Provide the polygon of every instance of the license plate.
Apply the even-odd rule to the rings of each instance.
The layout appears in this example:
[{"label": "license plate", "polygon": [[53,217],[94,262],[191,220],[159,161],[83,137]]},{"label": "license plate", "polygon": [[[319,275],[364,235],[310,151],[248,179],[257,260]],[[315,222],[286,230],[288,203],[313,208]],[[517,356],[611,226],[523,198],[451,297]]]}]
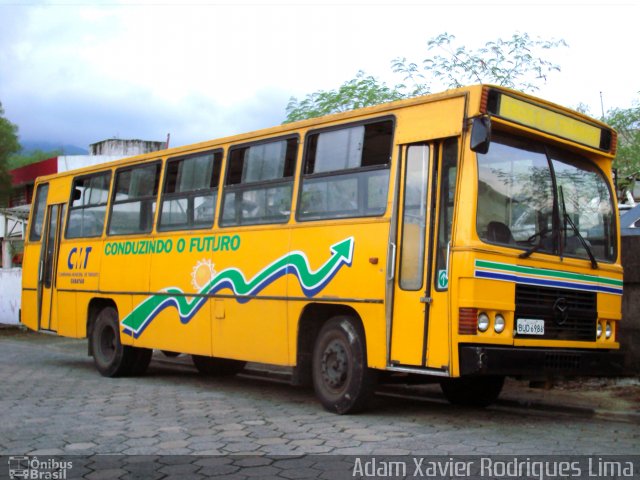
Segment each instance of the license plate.
[{"label": "license plate", "polygon": [[519,318],[516,322],[516,333],[520,335],[544,335],[545,331],[545,327],[544,320],[536,319],[531,319]]}]

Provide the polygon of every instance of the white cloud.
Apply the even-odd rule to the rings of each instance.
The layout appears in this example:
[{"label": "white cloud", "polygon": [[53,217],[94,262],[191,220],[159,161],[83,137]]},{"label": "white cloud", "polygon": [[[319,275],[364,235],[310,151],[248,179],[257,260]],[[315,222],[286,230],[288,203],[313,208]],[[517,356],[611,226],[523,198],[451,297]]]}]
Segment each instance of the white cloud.
[{"label": "white cloud", "polygon": [[107,1],[83,5],[60,2],[0,6],[0,97],[8,118],[20,126],[21,137],[84,145],[116,135],[162,140],[170,130],[174,146],[281,123],[288,97],[336,87],[362,69],[392,85],[401,80],[391,73],[390,60],[401,55],[420,62],[426,55],[426,40],[444,31],[455,34],[461,43],[475,48],[499,36],[508,37],[517,30],[545,38],[565,38],[571,48],[549,53],[562,68],[562,73],[553,75],[538,94],[568,106],[588,102],[593,114],[600,114],[600,90],[604,94],[605,108],[630,105],[640,89],[638,64],[630,56],[639,10],[637,2],[609,4],[566,0],[560,4],[516,3],[499,0],[485,4],[430,2],[407,0],[400,2],[351,0],[345,4],[283,0],[276,2],[224,2],[191,0],[186,4],[160,0],[136,2]]}]

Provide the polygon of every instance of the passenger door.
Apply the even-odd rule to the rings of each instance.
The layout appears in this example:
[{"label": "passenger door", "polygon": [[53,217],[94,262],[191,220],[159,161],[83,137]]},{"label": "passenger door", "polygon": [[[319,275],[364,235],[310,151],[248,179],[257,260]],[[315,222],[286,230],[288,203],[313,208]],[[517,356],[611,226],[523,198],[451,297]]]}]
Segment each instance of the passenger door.
[{"label": "passenger door", "polygon": [[39,264],[38,281],[38,312],[39,322],[38,329],[45,330],[57,331],[57,319],[55,313],[55,287],[62,221],[64,217],[65,204],[55,204],[47,206],[47,211],[45,219],[45,226]]},{"label": "passenger door", "polygon": [[396,366],[413,366],[447,370],[449,365],[450,351],[449,260],[456,188],[458,139],[453,138],[438,142],[404,146],[398,207],[396,265],[394,284],[390,350],[390,364]]},{"label": "passenger door", "polygon": [[431,278],[428,273],[430,261],[430,256],[428,247],[432,221],[432,179],[433,148],[427,144],[408,145],[403,148],[403,162],[398,219],[393,311],[392,315],[390,361],[392,365],[399,366],[405,365],[422,366],[425,354],[425,344],[430,306],[429,297]]}]

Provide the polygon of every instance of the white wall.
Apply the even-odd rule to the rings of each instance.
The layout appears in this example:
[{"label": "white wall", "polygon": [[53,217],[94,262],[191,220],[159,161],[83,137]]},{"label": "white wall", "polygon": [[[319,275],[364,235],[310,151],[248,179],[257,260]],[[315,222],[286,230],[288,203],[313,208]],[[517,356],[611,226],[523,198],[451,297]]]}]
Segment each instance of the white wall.
[{"label": "white wall", "polygon": [[0,324],[19,324],[19,314],[21,298],[21,286],[22,268],[12,268],[10,269],[0,269]]}]

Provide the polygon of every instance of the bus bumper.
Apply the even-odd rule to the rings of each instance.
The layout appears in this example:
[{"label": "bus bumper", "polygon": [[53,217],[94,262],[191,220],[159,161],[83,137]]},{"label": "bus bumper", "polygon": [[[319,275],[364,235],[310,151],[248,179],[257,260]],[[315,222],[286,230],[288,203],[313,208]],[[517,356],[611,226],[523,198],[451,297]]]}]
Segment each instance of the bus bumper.
[{"label": "bus bumper", "polygon": [[500,375],[521,376],[529,378],[557,376],[600,376],[619,375],[623,372],[624,355],[618,351],[606,350],[537,348],[526,348],[506,347],[490,345],[469,345],[461,344],[459,347],[460,375]]}]

